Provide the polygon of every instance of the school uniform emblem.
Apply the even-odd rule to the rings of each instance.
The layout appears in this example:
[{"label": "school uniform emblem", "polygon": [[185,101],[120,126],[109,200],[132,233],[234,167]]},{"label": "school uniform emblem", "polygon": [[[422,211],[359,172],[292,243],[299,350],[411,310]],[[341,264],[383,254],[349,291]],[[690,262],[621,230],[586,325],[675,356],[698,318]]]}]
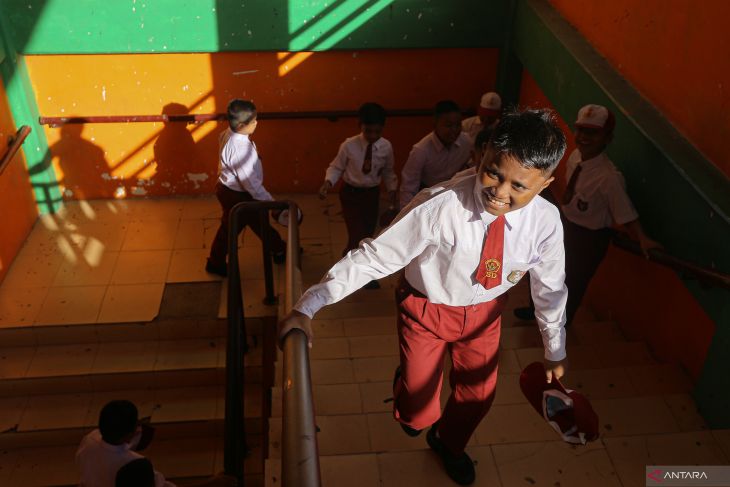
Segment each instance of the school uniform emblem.
[{"label": "school uniform emblem", "polygon": [[499,271],[501,267],[500,261],[492,258],[493,259],[487,259],[484,263],[486,272],[485,273],[485,277],[492,279],[496,279]]},{"label": "school uniform emblem", "polygon": [[515,284],[523,277],[526,272],[526,271],[519,270],[515,270],[511,272],[510,272],[508,276],[507,275],[507,280],[513,284]]}]

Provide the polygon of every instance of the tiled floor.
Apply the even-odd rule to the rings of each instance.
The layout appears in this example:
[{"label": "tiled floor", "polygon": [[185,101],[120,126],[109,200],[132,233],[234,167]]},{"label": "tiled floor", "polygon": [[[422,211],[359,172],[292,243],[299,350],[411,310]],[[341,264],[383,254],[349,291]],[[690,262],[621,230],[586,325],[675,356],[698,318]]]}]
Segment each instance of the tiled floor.
[{"label": "tiled floor", "polygon": [[[729,464],[730,434],[708,431],[689,394],[692,384],[684,372],[674,365],[657,364],[644,343],[628,342],[614,322],[600,322],[588,309],[582,309],[567,341],[571,367],[564,383],[583,393],[591,400],[600,418],[601,439],[580,448],[563,443],[526,401],[519,388],[519,371],[531,362],[542,360],[542,342],[534,324],[527,325],[512,318],[511,310],[526,301],[526,289],[519,285],[508,302],[503,321],[497,399],[485,420],[480,424],[467,449],[477,466],[477,486],[625,486],[644,485],[643,468],[646,464],[675,463],[696,464]],[[392,296],[394,280],[388,279],[380,291],[363,290],[319,313],[314,323],[315,340],[310,354],[323,486],[452,486],[435,456],[427,447],[423,435],[415,439],[405,436],[392,417],[391,386],[393,370],[399,361]],[[303,267],[305,285],[315,282],[333,259],[338,257],[342,243],[333,233],[328,240],[317,233],[317,239],[306,243]],[[281,391],[276,386],[271,393],[273,403],[268,485],[274,485],[280,467]],[[330,232],[335,231],[341,223],[330,217]],[[442,402],[449,392],[445,384]],[[336,214],[336,206],[327,209]]]},{"label": "tiled floor", "polygon": [[[142,325],[157,315],[165,284],[217,280],[202,270],[220,210],[212,197],[183,199],[132,201],[90,201],[67,205],[58,215],[40,220],[0,288],[0,332],[14,344],[0,352],[0,400],[0,431],[23,433],[72,426],[83,428],[93,424],[100,405],[118,393],[100,388],[102,378],[115,377],[115,387],[138,404],[141,416],[151,416],[156,423],[178,423],[205,417],[221,419],[220,381],[210,381],[209,371],[219,370],[224,361],[223,344],[215,321],[189,321],[183,329],[172,321]],[[498,393],[492,410],[476,431],[467,449],[477,465],[477,485],[643,486],[643,465],[650,463],[728,463],[730,459],[730,432],[707,430],[690,397],[691,381],[677,367],[657,364],[643,343],[626,342],[615,323],[599,323],[589,310],[583,309],[569,337],[570,370],[565,383],[589,396],[599,415],[602,439],[582,448],[562,443],[525,401],[517,385],[521,368],[542,357],[541,340],[535,328],[513,320],[511,310],[525,301],[524,285],[511,295],[503,322]],[[393,369],[399,363],[392,296],[395,279],[384,279],[381,291],[360,291],[317,315],[311,364],[324,486],[422,486],[451,485],[423,437],[407,438],[392,418],[389,399]],[[296,197],[306,216],[301,232],[304,285],[315,283],[339,257],[345,242],[345,231],[336,198]],[[34,461],[38,452],[53,458],[73,456],[73,448],[63,446],[0,452],[0,485],[38,485],[43,482],[72,483],[76,480],[72,463]],[[184,476],[206,475],[221,466],[220,444],[208,438],[158,442],[150,453],[161,470]],[[264,288],[260,241],[244,234],[240,253],[247,315],[276,313],[278,307],[261,304]],[[271,473],[275,476],[281,426],[280,389],[274,388],[269,451]],[[146,389],[135,386],[135,373],[155,376]],[[247,398],[247,412],[256,414],[262,397]],[[28,396],[28,384],[49,389],[45,396]],[[221,287],[220,316],[225,316],[227,287]],[[261,466],[252,461],[249,471],[261,473]],[[78,342],[64,340],[72,331]],[[281,267],[277,267],[277,282],[282,281]]]}]

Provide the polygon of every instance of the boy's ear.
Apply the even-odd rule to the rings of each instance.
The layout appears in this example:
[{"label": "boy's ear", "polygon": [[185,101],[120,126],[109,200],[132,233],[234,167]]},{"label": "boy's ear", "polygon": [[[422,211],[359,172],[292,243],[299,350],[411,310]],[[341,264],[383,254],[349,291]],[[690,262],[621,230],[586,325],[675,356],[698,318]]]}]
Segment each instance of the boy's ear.
[{"label": "boy's ear", "polygon": [[540,192],[549,186],[555,179],[555,177],[553,176],[551,176],[545,180],[541,186],[539,192],[538,190],[538,194]]}]

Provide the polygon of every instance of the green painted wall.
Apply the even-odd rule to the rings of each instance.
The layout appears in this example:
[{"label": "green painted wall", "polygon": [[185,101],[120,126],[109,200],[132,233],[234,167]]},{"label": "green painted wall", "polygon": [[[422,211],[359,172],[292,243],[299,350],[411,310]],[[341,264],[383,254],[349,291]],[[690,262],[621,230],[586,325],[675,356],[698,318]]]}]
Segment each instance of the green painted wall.
[{"label": "green painted wall", "polygon": [[[642,217],[642,223],[651,235],[663,243],[668,251],[698,264],[730,273],[730,254],[727,249],[730,238],[730,180],[708,161],[650,105],[544,0],[519,0],[512,43],[517,56],[564,119],[570,120],[582,105],[595,102],[610,107],[617,117],[616,135],[609,149],[611,158],[625,175],[629,192]],[[706,289],[691,281],[686,281],[687,287],[715,322],[717,328],[695,395],[703,415],[712,427],[730,427],[730,338],[730,292],[718,289]]]},{"label": "green painted wall", "polygon": [[25,125],[30,126],[32,130],[23,144],[23,149],[30,174],[38,209],[41,214],[53,212],[60,206],[61,197],[55,173],[51,165],[51,159],[48,144],[43,127],[39,125],[38,120],[39,115],[35,97],[23,57],[17,54],[13,43],[15,39],[8,35],[9,29],[5,18],[0,14],[0,52],[4,51],[4,55],[0,56],[0,75],[5,86],[11,112],[16,128]]},{"label": "green painted wall", "polygon": [[237,0],[4,0],[1,8],[13,30],[16,47],[22,54],[183,52],[320,50],[333,49],[460,47],[495,47],[501,44],[504,32],[502,20],[506,16],[508,0],[251,0],[244,2]]}]

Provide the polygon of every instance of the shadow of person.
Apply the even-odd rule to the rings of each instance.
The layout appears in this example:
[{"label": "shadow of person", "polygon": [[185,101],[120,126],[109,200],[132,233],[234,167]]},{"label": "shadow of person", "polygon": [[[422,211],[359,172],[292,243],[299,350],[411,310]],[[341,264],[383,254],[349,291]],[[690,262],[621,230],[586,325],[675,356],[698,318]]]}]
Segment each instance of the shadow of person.
[{"label": "shadow of person", "polygon": [[[154,144],[153,150],[156,164],[155,185],[167,189],[167,194],[189,194],[200,187],[199,173],[205,172],[198,165],[197,149],[195,141],[185,122],[165,122],[163,128]],[[162,115],[183,115],[188,113],[188,108],[182,104],[173,102],[163,106]]]},{"label": "shadow of person", "polygon": [[61,127],[59,140],[50,147],[51,156],[57,159],[58,165],[62,173],[61,183],[64,188],[64,199],[72,199],[81,200],[112,197],[120,182],[114,181],[110,173],[110,165],[106,159],[104,150],[92,142],[82,137],[84,125],[80,124],[66,124]]}]

